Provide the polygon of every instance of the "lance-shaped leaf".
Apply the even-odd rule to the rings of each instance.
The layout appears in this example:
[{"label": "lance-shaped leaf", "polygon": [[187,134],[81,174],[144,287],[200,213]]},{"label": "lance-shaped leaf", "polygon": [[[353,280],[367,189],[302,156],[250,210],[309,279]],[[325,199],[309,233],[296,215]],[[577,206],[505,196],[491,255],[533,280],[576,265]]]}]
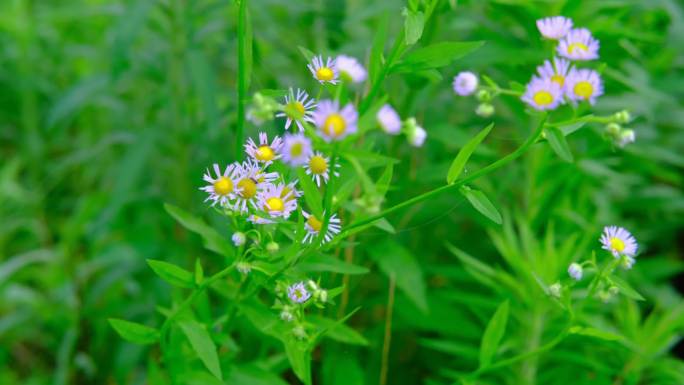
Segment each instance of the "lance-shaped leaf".
[{"label": "lance-shaped leaf", "polygon": [[163,279],[172,285],[187,288],[194,288],[194,278],[192,273],[184,269],[173,264],[157,260],[148,259],[147,262],[154,272]]},{"label": "lance-shaped leaf", "polygon": [[485,330],[481,343],[479,359],[480,367],[486,367],[490,364],[498,349],[507,325],[509,310],[509,301],[505,301],[500,304],[495,313],[490,320]]},{"label": "lance-shaped leaf", "polygon": [[478,146],[493,128],[494,124],[491,123],[470,140],[463,146],[450,166],[446,179],[448,184],[454,183],[461,173],[470,157]]},{"label": "lance-shaped leaf", "polygon": [[157,329],[153,328],[137,323],[119,319],[109,318],[109,323],[121,337],[130,342],[138,344],[149,344],[157,342],[159,338],[159,333]]},{"label": "lance-shaped leaf", "polygon": [[477,211],[478,211],[489,219],[498,224],[502,224],[502,218],[500,213],[483,192],[479,190],[473,189],[467,186],[463,186],[460,191]]}]

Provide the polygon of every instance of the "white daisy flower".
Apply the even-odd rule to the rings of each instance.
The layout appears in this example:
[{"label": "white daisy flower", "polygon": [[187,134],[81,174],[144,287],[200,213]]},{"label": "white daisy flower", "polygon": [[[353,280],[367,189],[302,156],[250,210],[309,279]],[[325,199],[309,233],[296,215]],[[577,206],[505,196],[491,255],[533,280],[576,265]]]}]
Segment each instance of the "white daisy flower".
[{"label": "white daisy flower", "polygon": [[[307,175],[312,175],[312,179],[316,182],[317,186],[321,186],[321,178],[323,181],[323,183],[327,183],[329,179],[330,173],[330,158],[323,156],[323,154],[319,152],[316,152],[308,159],[304,167]],[[339,172],[335,172],[334,175],[339,176]],[[335,167],[340,167],[338,162]]]},{"label": "white daisy flower", "polygon": [[596,71],[588,69],[573,69],[568,76],[566,80],[566,96],[574,102],[583,101],[587,101],[593,105],[596,103],[596,98],[602,95],[604,91],[602,79]]},{"label": "white daisy flower", "polygon": [[408,139],[410,144],[415,147],[422,147],[426,138],[427,138],[427,133],[423,127],[416,125],[415,126],[408,135]]},{"label": "white daisy flower", "polygon": [[472,94],[477,88],[479,83],[478,78],[474,73],[467,71],[463,71],[453,78],[453,89],[455,93],[461,96],[467,96]]},{"label": "white daisy flower", "polygon": [[554,57],[553,59],[553,63],[547,59],[542,65],[537,67],[538,74],[542,79],[547,78],[551,79],[554,82],[558,83],[561,88],[564,87],[566,78],[571,70],[571,66],[569,61],[562,58]]},{"label": "white daisy flower", "polygon": [[299,166],[304,164],[312,153],[312,145],[311,140],[301,133],[296,134],[285,134],[282,150],[282,161],[294,167]]},{"label": "white daisy flower", "polygon": [[257,162],[265,163],[267,165],[271,163],[272,161],[281,157],[279,153],[282,144],[282,140],[279,136],[275,136],[269,145],[267,133],[261,132],[259,134],[259,145],[257,146],[253,139],[249,137],[247,144],[245,144],[245,152]]},{"label": "white daisy flower", "polygon": [[237,185],[240,190],[236,195],[235,209],[245,214],[248,210],[248,206],[256,207],[256,197],[257,193],[263,186],[274,182],[278,177],[278,173],[274,172],[266,172],[254,161],[249,159],[241,164],[241,168],[237,180]]},{"label": "white daisy flower", "polygon": [[561,16],[555,16],[553,17],[549,17],[537,20],[536,23],[539,30],[543,37],[556,40],[566,36],[571,29],[573,25],[573,23],[571,19]]},{"label": "white daisy flower", "polygon": [[[323,226],[323,221],[318,219],[317,217],[302,210],[302,213],[306,219],[305,226],[307,233],[303,239],[303,242],[311,243],[316,239]],[[340,219],[334,214],[330,217],[327,230],[324,236],[323,243],[328,242],[337,234],[341,231]]]},{"label": "white daisy flower", "polygon": [[236,195],[240,190],[237,184],[237,178],[239,177],[240,167],[236,162],[227,166],[222,174],[218,164],[213,164],[213,169],[215,177],[212,177],[210,170],[208,168],[203,176],[203,180],[210,184],[199,189],[206,192],[210,195],[204,201],[213,201],[212,206],[218,204],[225,207],[230,207],[230,201],[236,198]]},{"label": "white daisy flower", "polygon": [[577,281],[581,280],[583,275],[583,269],[581,265],[577,263],[571,263],[568,268],[568,275],[573,279]]},{"label": "white daisy flower", "polygon": [[338,101],[322,100],[319,103],[313,115],[314,121],[319,130],[320,135],[327,141],[335,140],[339,140],[357,131],[358,112],[350,102],[341,109],[340,108]]},{"label": "white daisy flower", "polygon": [[316,105],[315,100],[308,95],[305,90],[297,89],[296,96],[293,89],[290,87],[289,92],[285,97],[284,110],[276,114],[276,117],[286,117],[286,122],[284,128],[287,130],[294,121],[296,123],[300,131],[304,130],[302,123],[304,121],[313,123],[312,110]]},{"label": "white daisy flower", "polygon": [[286,220],[297,207],[297,199],[292,199],[296,194],[292,191],[284,191],[285,189],[289,189],[289,187],[283,184],[268,184],[257,195],[259,209],[263,210],[272,217],[281,217]]},{"label": "white daisy flower", "polygon": [[314,56],[311,63],[307,65],[308,68],[311,72],[316,80],[322,84],[326,83],[336,84],[339,80],[339,73],[337,68],[336,63],[332,58],[328,57],[324,63],[322,56]]},{"label": "white daisy flower", "polygon": [[592,35],[590,31],[584,28],[572,29],[558,45],[557,50],[558,54],[571,60],[593,60],[598,59],[599,43]]},{"label": "white daisy flower", "polygon": [[528,84],[525,92],[521,98],[522,100],[537,110],[552,110],[558,107],[562,100],[563,95],[561,86],[549,78],[541,78],[534,76]]},{"label": "white daisy flower", "polygon": [[636,254],[638,246],[636,240],[629,231],[621,227],[613,226],[605,226],[600,241],[602,244],[602,248],[612,253],[615,258],[619,258],[621,255],[633,258]]},{"label": "white daisy flower", "polygon": [[343,79],[348,80],[354,83],[360,83],[366,80],[367,76],[367,71],[359,62],[356,58],[344,55],[340,55],[336,57],[335,62],[336,67],[340,74]]},{"label": "white daisy flower", "polygon": [[391,105],[385,104],[377,111],[376,118],[379,124],[383,131],[391,135],[396,135],[400,133],[401,125],[401,121],[400,117],[397,112],[393,109]]},{"label": "white daisy flower", "polygon": [[303,282],[299,282],[288,287],[287,292],[288,296],[290,300],[296,303],[303,303],[307,301],[311,297],[311,293],[307,290]]}]

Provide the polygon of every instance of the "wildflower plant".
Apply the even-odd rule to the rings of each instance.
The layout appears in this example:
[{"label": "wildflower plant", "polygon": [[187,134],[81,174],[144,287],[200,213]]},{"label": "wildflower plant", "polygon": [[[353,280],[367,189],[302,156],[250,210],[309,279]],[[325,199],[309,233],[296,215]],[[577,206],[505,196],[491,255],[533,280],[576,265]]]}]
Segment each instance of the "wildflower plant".
[{"label": "wildflower plant", "polygon": [[[600,66],[591,66],[599,57],[599,41],[590,31],[561,16],[537,21],[541,37],[554,46],[548,58],[530,71],[528,84],[504,88],[487,76],[466,69],[440,85],[455,92],[454,104],[464,97],[474,97],[479,103],[475,113],[487,121],[494,119],[499,98],[511,98],[536,124],[511,152],[485,166],[468,169],[470,157],[496,127],[488,122],[453,155],[442,185],[389,205],[386,198],[394,177],[398,146],[404,154],[415,154],[431,144],[431,129],[418,112],[400,108],[383,86],[386,78],[399,73],[433,73],[481,47],[482,42],[442,42],[416,46],[439,1],[411,1],[403,13],[405,22],[389,53],[382,40],[371,45],[369,58],[358,59],[346,53],[314,53],[301,47],[300,70],[308,79],[297,84],[279,84],[280,89],[254,91],[250,105],[239,106],[236,130],[237,149],[226,162],[226,153],[218,154],[203,176],[197,171],[198,188],[205,194],[206,210],[220,217],[220,227],[213,227],[178,207],[167,205],[167,211],[185,227],[201,236],[207,249],[223,257],[222,269],[206,275],[203,258],[197,258],[192,270],[155,259],[148,262],[153,271],[168,283],[182,289],[183,298],[160,310],[165,320],[155,328],[115,319],[111,323],[124,338],[140,343],[159,343],[161,360],[169,371],[174,358],[168,347],[181,332],[207,371],[220,381],[225,375],[220,349],[230,350],[235,341],[228,335],[219,350],[213,334],[239,321],[278,341],[289,366],[303,384],[312,385],[312,354],[324,337],[351,344],[367,345],[365,337],[346,324],[359,308],[349,311],[349,273],[368,270],[350,260],[340,261],[335,256],[353,248],[357,234],[370,229],[394,233],[396,223],[390,222],[390,215],[405,210],[449,192],[457,194],[487,221],[504,227],[504,232],[491,231],[489,236],[514,271],[518,272],[528,286],[520,286],[510,274],[496,272],[453,245],[445,245],[480,282],[490,285],[503,277],[514,293],[531,293],[549,308],[568,315],[547,344],[503,359],[498,356],[511,305],[509,300],[498,305],[483,334],[478,366],[457,374],[454,379],[468,384],[496,369],[557,346],[571,335],[607,335],[579,315],[584,307],[612,301],[620,295],[640,300],[642,296],[619,277],[620,268],[629,269],[636,263],[637,242],[624,227],[606,227],[590,256],[572,254],[565,265],[541,275],[510,239],[516,226],[509,212],[501,212],[476,182],[540,146],[549,146],[564,162],[575,160],[567,137],[589,123],[606,125],[606,137],[620,147],[634,141],[634,133],[621,127],[632,119],[626,111],[603,116],[590,112],[606,92]],[[412,265],[403,248],[388,241],[372,259],[389,278],[392,297],[395,285],[424,313],[429,309],[422,288],[410,287],[414,280],[396,276],[397,264]],[[246,0],[239,2],[239,44],[238,104],[248,100],[247,41]],[[200,300],[224,303],[219,319],[204,326]],[[344,275],[341,284],[324,272]],[[533,330],[538,343],[544,330]],[[538,308],[535,316],[544,316]]]}]

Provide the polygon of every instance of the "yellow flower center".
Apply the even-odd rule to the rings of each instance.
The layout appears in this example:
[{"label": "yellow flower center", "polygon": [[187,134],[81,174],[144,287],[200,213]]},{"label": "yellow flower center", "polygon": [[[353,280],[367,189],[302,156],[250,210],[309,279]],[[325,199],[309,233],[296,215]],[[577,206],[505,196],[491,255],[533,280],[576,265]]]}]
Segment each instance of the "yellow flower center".
[{"label": "yellow flower center", "polygon": [[562,87],[564,85],[565,77],[562,75],[561,75],[555,74],[557,75],[553,75],[551,78],[552,81],[558,84]]},{"label": "yellow flower center", "polygon": [[327,67],[320,67],[316,72],[316,77],[318,80],[325,81],[330,81],[334,79],[334,72],[331,68]]},{"label": "yellow flower center", "polygon": [[309,167],[312,173],[317,174],[323,174],[327,171],[328,167],[328,165],[326,159],[321,156],[317,155],[314,155],[309,161]]},{"label": "yellow flower center", "polygon": [[257,191],[257,187],[255,182],[251,178],[246,178],[239,181],[237,185],[241,190],[240,195],[244,198],[249,199],[255,196]]},{"label": "yellow flower center", "polygon": [[322,222],[317,219],[314,215],[310,215],[308,219],[307,218],[307,223],[314,231],[318,232],[321,230],[322,226]]},{"label": "yellow flower center", "polygon": [[323,130],[327,135],[337,137],[341,135],[345,132],[346,124],[344,118],[340,114],[334,113],[328,116],[324,122]]},{"label": "yellow flower center", "polygon": [[618,252],[622,252],[625,248],[625,246],[624,242],[620,239],[616,237],[614,237],[610,239],[610,247],[614,250]]},{"label": "yellow flower center", "polygon": [[215,193],[223,196],[227,195],[233,191],[233,184],[232,180],[226,177],[220,177],[213,185]]},{"label": "yellow flower center", "polygon": [[585,99],[589,99],[592,96],[593,92],[593,87],[590,82],[584,81],[580,81],[582,82],[579,82],[574,86],[574,90],[573,90],[576,95],[581,97]]},{"label": "yellow flower center", "polygon": [[294,120],[300,120],[303,118],[306,111],[304,106],[301,102],[297,101],[291,101],[286,105],[284,110],[288,117]]},{"label": "yellow flower center", "polygon": [[295,289],[294,292],[295,297],[298,299],[302,299],[304,295],[301,289]]},{"label": "yellow flower center", "polygon": [[274,211],[279,212],[283,211],[284,207],[284,203],[282,199],[278,197],[271,197],[266,200],[266,205],[269,210],[270,211]]},{"label": "yellow flower center", "polygon": [[543,90],[539,91],[534,94],[533,99],[536,104],[540,106],[544,106],[549,105],[553,102],[553,97],[551,93],[547,91]]},{"label": "yellow flower center", "polygon": [[259,160],[264,161],[270,161],[274,159],[275,155],[275,153],[271,147],[264,145],[265,146],[260,146],[256,151],[255,157]]},{"label": "yellow flower center", "polygon": [[574,42],[576,43],[569,44],[567,49],[569,54],[572,54],[574,51],[579,50],[584,51],[588,51],[588,47],[584,44],[579,42]]},{"label": "yellow flower center", "polygon": [[300,142],[293,144],[290,148],[290,152],[292,157],[298,157],[302,155],[303,150],[303,146]]}]

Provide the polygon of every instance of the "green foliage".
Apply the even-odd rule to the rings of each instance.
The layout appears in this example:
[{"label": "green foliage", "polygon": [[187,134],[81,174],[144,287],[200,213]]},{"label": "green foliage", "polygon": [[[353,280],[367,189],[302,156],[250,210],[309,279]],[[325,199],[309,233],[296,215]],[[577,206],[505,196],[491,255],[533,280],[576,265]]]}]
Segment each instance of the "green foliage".
[{"label": "green foliage", "polygon": [[[133,384],[356,385],[377,383],[385,370],[387,385],[518,384],[684,384],[681,233],[684,228],[683,48],[684,10],[680,2],[576,1],[557,2],[416,0],[242,1],[38,1],[0,1],[0,295],[0,384]],[[298,132],[298,128],[283,129],[284,119],[248,120],[258,103],[271,115],[280,112],[289,87],[306,89],[315,100],[336,98],[359,109],[358,134],[334,144],[316,138],[313,145],[329,157],[336,150],[340,176],[319,188],[306,173],[275,162],[271,169],[298,183],[298,208],[289,219],[260,227],[206,199],[202,174],[215,163],[225,166],[244,157],[244,139]],[[567,103],[544,115],[519,100],[537,66],[554,55],[555,42],[540,37],[535,20],[550,15],[566,15],[600,39],[600,59],[574,64],[600,72],[606,92],[595,103]],[[333,56],[355,56],[369,72],[365,84],[320,85],[305,66],[314,55]],[[603,226],[615,224],[631,230],[640,247],[631,270],[598,243]],[[329,242],[303,243],[306,226],[301,210],[322,219],[336,213],[342,231]],[[385,103],[394,106],[404,124],[398,136],[379,130],[377,113]],[[478,91],[469,97],[455,96],[451,80],[462,70],[479,75]],[[287,298],[288,284],[315,283],[317,296],[299,306]],[[420,149],[407,142],[410,118],[428,134]],[[584,276],[577,282],[566,270],[572,262],[581,264]],[[621,148],[619,139],[631,129],[636,141]],[[239,247],[230,239],[240,230],[246,242]],[[315,137],[315,125],[306,125],[304,134]]]}]

